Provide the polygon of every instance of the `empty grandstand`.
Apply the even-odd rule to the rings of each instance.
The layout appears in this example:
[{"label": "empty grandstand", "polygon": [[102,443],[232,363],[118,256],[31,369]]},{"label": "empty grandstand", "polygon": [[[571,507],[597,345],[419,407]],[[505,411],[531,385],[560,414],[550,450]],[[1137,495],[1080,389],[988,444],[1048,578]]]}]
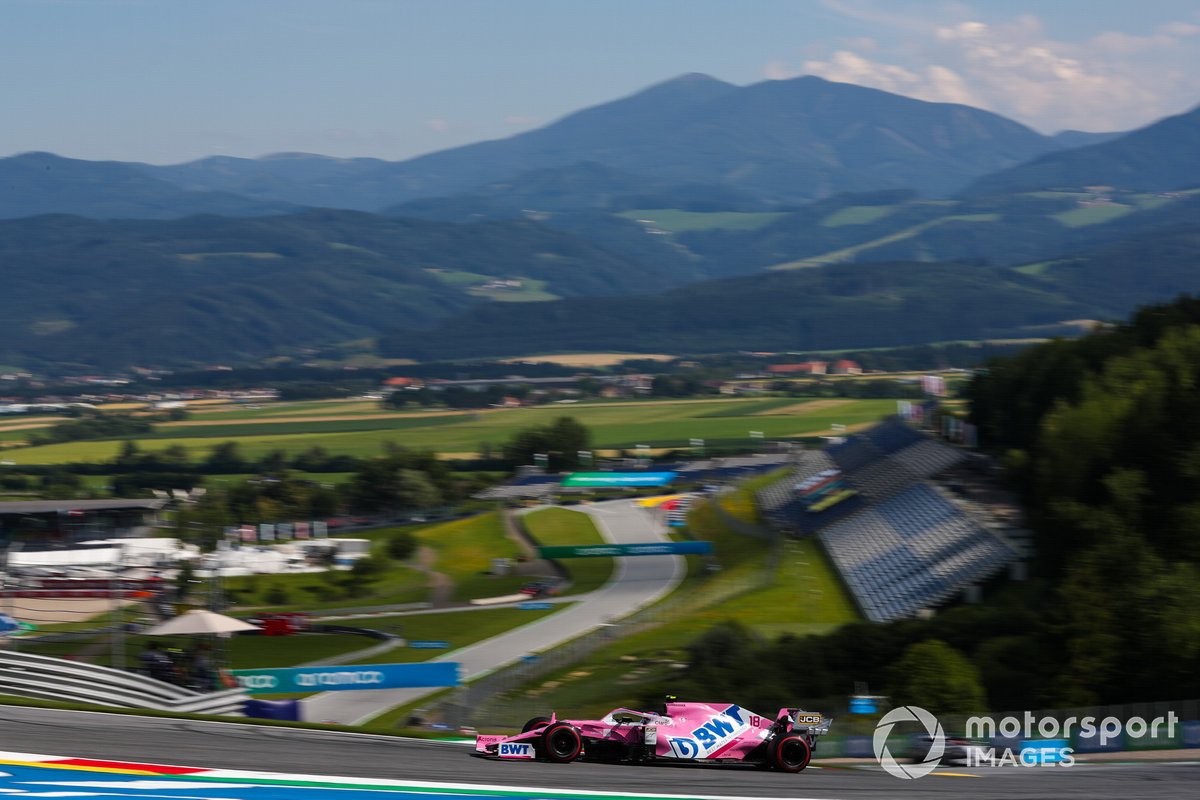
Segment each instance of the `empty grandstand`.
[{"label": "empty grandstand", "polygon": [[1004,569],[1016,556],[1012,549],[978,524],[928,485],[917,484],[895,497],[827,527],[819,534],[822,543],[867,617],[878,622],[911,615],[920,610],[941,604],[966,587],[992,576]]},{"label": "empty grandstand", "polygon": [[817,535],[867,618],[876,621],[894,620],[943,603],[965,588],[995,575],[1018,557],[1011,546],[969,516],[926,481],[963,461],[964,454],[894,418],[818,452],[805,452],[798,457],[789,476],[758,493],[759,504],[767,519],[790,535]]}]

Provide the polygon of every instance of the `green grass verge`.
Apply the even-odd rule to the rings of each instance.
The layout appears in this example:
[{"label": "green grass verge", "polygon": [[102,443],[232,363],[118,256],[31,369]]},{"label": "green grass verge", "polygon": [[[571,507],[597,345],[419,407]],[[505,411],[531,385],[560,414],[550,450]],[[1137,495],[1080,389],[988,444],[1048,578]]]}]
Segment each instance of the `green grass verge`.
[{"label": "green grass verge", "polygon": [[344,624],[363,626],[396,634],[408,640],[445,641],[451,646],[446,650],[436,650],[400,647],[355,663],[371,664],[392,663],[407,663],[442,659],[447,653],[507,632],[515,628],[532,623],[570,607],[573,603],[560,603],[550,609],[526,611],[511,607],[502,608],[413,614],[398,616],[374,617],[358,621],[348,621]]},{"label": "green grass verge", "polygon": [[507,537],[499,513],[489,513],[426,528],[416,535],[419,541],[436,549],[438,557],[432,569],[449,576],[455,585],[452,599],[465,600],[511,594],[517,591],[529,578],[518,575],[497,576],[490,574],[493,558],[517,559],[521,554],[517,543]]},{"label": "green grass verge", "polygon": [[[591,517],[585,513],[559,508],[550,508],[523,515],[522,520],[528,531],[539,544],[545,546],[570,545],[592,545],[605,543]],[[561,563],[571,576],[572,583],[567,593],[578,594],[592,591],[601,587],[611,578],[614,567],[614,559],[607,557],[562,559]]]},{"label": "green grass verge", "polygon": [[428,575],[415,568],[392,562],[384,572],[373,580],[347,585],[349,574],[340,570],[328,572],[241,576],[224,578],[224,586],[236,608],[250,608],[275,611],[309,611],[425,602],[429,596]]},{"label": "green grass verge", "polygon": [[410,738],[447,739],[447,732],[416,729],[399,729],[392,725],[370,724],[356,727],[331,724],[296,722],[250,718],[233,718],[209,715],[166,712],[143,709],[128,709],[86,704],[52,701],[0,695],[0,705],[10,706],[100,712],[133,716],[191,720],[222,723],[233,725],[249,725],[269,727],[366,733]]},{"label": "green grass verge", "polygon": [[367,649],[378,642],[366,636],[348,634],[305,633],[286,636],[237,636],[227,640],[230,668],[245,669],[293,666]]},{"label": "green grass verge", "polygon": [[[314,633],[280,637],[252,636],[234,636],[224,642],[230,667],[235,669],[292,666],[368,648],[376,641],[360,635]],[[114,663],[109,634],[98,634],[91,637],[76,639],[69,642],[41,642],[35,639],[24,639],[17,646],[21,652],[60,658],[75,657],[103,666],[116,666],[128,669],[136,666],[139,655],[149,641],[158,641],[162,646],[186,649],[194,643],[194,637],[185,636],[167,637],[127,636],[124,643],[124,664]]]}]

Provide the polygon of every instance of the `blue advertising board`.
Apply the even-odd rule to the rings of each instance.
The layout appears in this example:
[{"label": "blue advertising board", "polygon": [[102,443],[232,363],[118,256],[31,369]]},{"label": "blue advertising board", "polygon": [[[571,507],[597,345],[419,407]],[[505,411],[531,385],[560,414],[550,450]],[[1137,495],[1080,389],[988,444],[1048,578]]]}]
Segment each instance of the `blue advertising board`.
[{"label": "blue advertising board", "polygon": [[437,640],[412,640],[408,642],[408,648],[419,649],[448,649],[450,645],[449,641]]},{"label": "blue advertising board", "polygon": [[863,696],[852,696],[849,701],[849,713],[854,714],[875,714],[878,710],[878,698]]},{"label": "blue advertising board", "polygon": [[523,602],[518,605],[518,610],[548,610],[554,607],[554,603],[537,601],[535,602]]},{"label": "blue advertising board", "polygon": [[255,694],[424,687],[450,687],[459,685],[459,664],[455,662],[426,662],[411,664],[383,664],[231,670],[232,674],[248,693]]},{"label": "blue advertising board", "polygon": [[1200,721],[1188,721],[1182,723],[1181,746],[1187,748],[1200,748]]},{"label": "blue advertising board", "polygon": [[561,485],[565,487],[652,487],[669,485],[677,476],[676,472],[578,472],[570,474],[563,479]]}]

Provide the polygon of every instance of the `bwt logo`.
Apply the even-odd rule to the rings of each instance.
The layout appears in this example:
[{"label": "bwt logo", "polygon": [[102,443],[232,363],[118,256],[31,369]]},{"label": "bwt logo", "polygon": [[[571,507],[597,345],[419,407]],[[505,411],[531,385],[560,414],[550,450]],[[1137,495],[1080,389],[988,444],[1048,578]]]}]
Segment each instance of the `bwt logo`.
[{"label": "bwt logo", "polygon": [[698,758],[716,749],[733,738],[747,723],[741,719],[742,709],[734,704],[719,716],[712,717],[708,722],[692,731],[690,737],[672,737],[668,740],[676,756],[680,758]]},{"label": "bwt logo", "polygon": [[502,743],[499,747],[499,754],[502,757],[519,758],[532,758],[532,746],[527,743]]},{"label": "bwt logo", "polygon": [[380,684],[384,682],[383,673],[378,671],[340,671],[338,672],[304,673],[295,675],[295,683],[302,687],[357,685],[365,685]]},{"label": "bwt logo", "polygon": [[279,683],[278,679],[271,675],[240,675],[236,677],[238,681],[244,689],[251,690],[272,689],[277,687]]}]

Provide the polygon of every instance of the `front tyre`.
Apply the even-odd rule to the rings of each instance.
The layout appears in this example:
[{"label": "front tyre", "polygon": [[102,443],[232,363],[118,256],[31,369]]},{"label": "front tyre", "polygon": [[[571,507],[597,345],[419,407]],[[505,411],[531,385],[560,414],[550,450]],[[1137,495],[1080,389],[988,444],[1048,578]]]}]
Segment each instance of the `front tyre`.
[{"label": "front tyre", "polygon": [[522,734],[527,733],[543,726],[551,721],[549,717],[539,716],[530,719],[526,722],[521,731]]},{"label": "front tyre", "polygon": [[781,771],[792,773],[798,773],[807,767],[811,758],[811,749],[806,739],[798,734],[788,734],[774,741],[769,753],[769,762],[772,767]]},{"label": "front tyre", "polygon": [[569,763],[579,757],[582,751],[583,742],[579,732],[567,722],[551,724],[543,731],[540,749],[545,759],[553,763]]}]

